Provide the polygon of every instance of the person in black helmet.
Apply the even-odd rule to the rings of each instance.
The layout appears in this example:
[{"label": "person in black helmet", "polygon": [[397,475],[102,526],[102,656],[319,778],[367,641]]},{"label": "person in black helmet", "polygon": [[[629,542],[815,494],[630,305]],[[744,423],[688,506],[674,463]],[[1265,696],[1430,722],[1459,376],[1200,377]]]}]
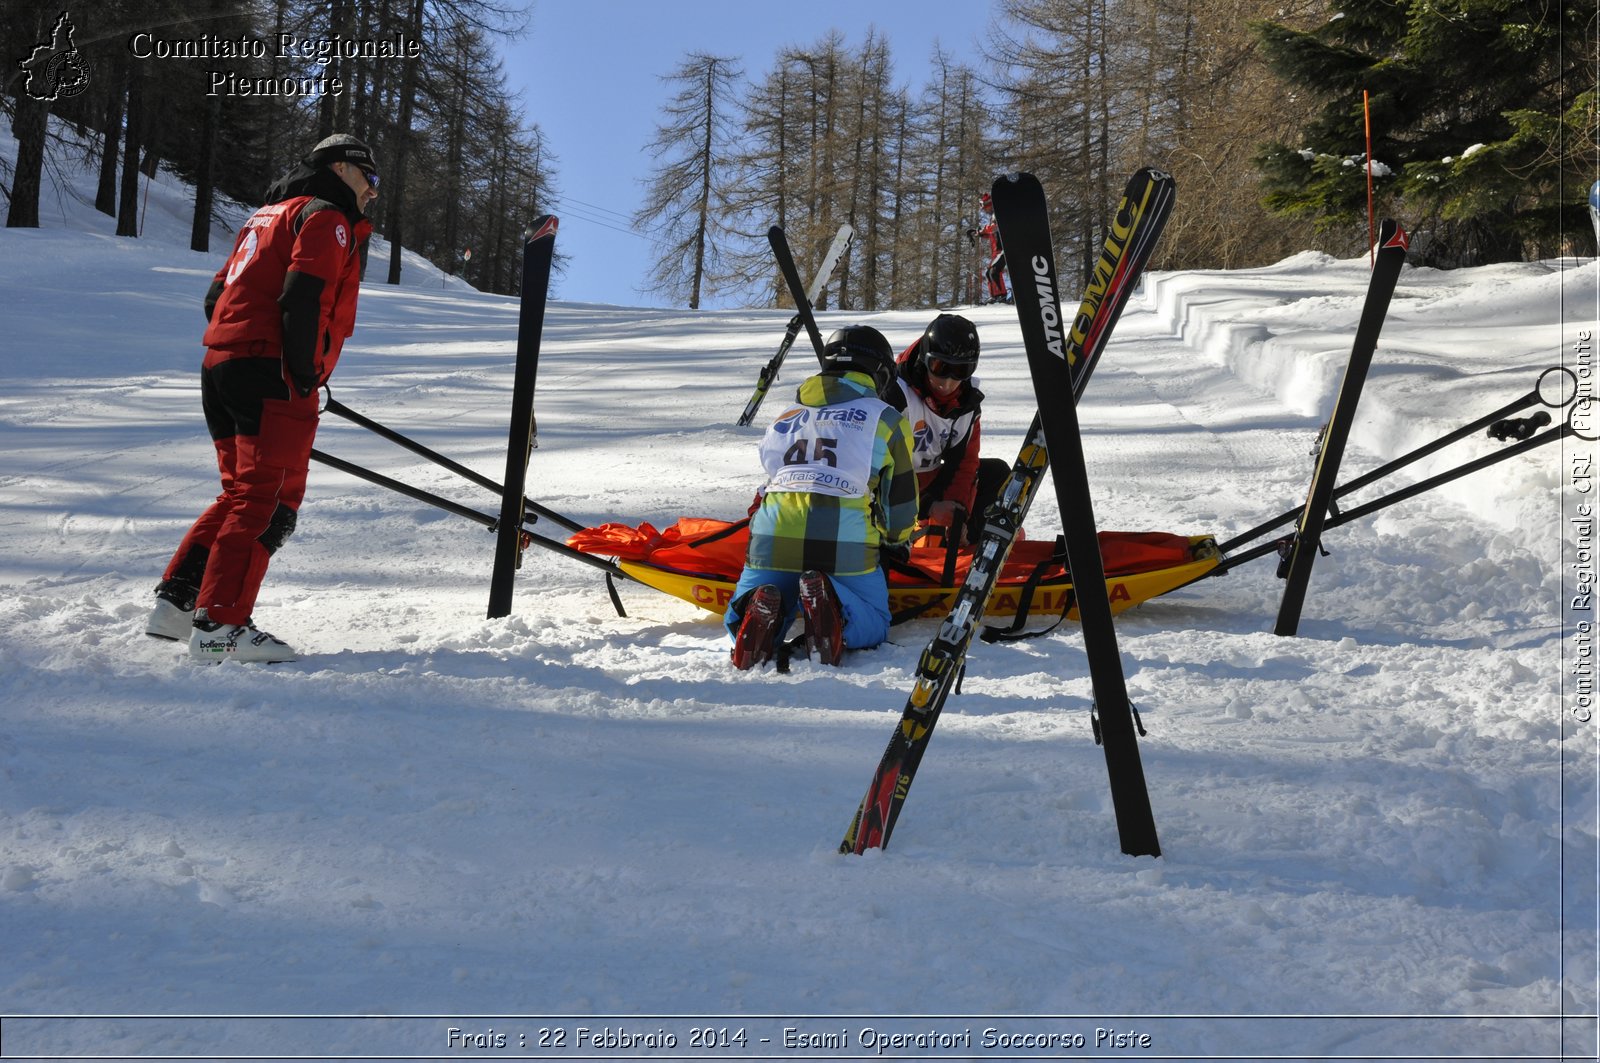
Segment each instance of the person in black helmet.
[{"label": "person in black helmet", "polygon": [[804,613],[806,650],[826,664],[837,664],[844,648],[872,648],[887,638],[891,617],[879,550],[908,544],[918,513],[917,482],[911,459],[911,430],[906,418],[884,398],[899,394],[893,352],[884,336],[871,326],[853,325],[831,333],[823,350],[823,370],[800,385],[796,401],[767,430],[759,452],[768,477],[752,506],[747,560],[724,619],[733,641],[732,663],[742,671],[770,659],[798,610]]},{"label": "person in black helmet", "polygon": [[978,225],[967,230],[968,239],[976,246],[980,238],[986,241],[988,263],[982,270],[987,292],[987,302],[1012,302],[1013,298],[1007,287],[1007,274],[1006,257],[1000,241],[990,193],[982,192],[980,200],[980,217]]},{"label": "person in black helmet", "polygon": [[899,392],[888,401],[904,411],[912,426],[920,502],[919,518],[925,528],[944,528],[964,543],[970,540],[969,525],[988,508],[1005,482],[1011,467],[1001,460],[980,458],[982,392],[974,376],[981,348],[974,325],[963,316],[941,313],[926,328],[923,335],[899,356]]},{"label": "person in black helmet", "polygon": [[165,569],[145,631],[153,637],[186,643],[193,660],[271,663],[293,661],[297,655],[285,642],[256,627],[251,615],[270,561],[295,530],[319,416],[319,389],[326,384],[355,325],[363,249],[373,227],[363,214],[377,196],[378,168],[369,145],[349,134],[336,134],[321,141],[268,188],[264,205],[242,225],[232,251],[204,296],[206,327],[200,381],[203,414],[215,447],[222,491],[193,524]]}]

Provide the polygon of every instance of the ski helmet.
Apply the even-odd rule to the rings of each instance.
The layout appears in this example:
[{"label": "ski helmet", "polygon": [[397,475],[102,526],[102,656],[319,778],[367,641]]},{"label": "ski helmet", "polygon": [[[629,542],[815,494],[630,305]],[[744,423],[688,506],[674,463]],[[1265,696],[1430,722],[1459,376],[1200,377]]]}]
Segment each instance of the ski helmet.
[{"label": "ski helmet", "polygon": [[971,376],[979,360],[980,346],[975,327],[967,318],[953,314],[939,314],[924,332],[919,348],[919,362],[923,370],[950,379],[964,379]]},{"label": "ski helmet", "polygon": [[823,349],[824,372],[860,372],[872,377],[879,398],[889,395],[896,381],[894,354],[887,339],[874,327],[863,325],[850,325],[833,332],[828,338]]}]

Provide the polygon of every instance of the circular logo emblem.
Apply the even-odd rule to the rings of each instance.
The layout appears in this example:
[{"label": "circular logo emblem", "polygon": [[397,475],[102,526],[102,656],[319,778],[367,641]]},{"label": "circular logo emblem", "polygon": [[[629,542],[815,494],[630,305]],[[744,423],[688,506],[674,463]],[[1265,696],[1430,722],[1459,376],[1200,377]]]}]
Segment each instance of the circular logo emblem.
[{"label": "circular logo emblem", "polygon": [[44,98],[52,100],[71,98],[83,93],[88,86],[91,72],[91,68],[80,52],[73,50],[56,54],[50,61],[46,69],[45,78],[50,95]]},{"label": "circular logo emblem", "polygon": [[338,242],[341,248],[346,248],[348,243],[348,238],[346,229],[342,224],[336,226],[335,235]]},{"label": "circular logo emblem", "polygon": [[259,240],[257,229],[252,228],[247,233],[244,240],[236,251],[227,273],[225,283],[231,285],[254,258],[258,250]]}]

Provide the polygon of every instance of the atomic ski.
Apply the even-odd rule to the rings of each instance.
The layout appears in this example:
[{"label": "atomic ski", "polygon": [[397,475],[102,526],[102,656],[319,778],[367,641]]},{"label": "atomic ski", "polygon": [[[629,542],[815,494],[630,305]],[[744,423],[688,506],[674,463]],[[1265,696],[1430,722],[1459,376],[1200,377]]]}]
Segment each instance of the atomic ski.
[{"label": "atomic ski", "polygon": [[1062,535],[1073,582],[1093,692],[1091,719],[1096,742],[1103,747],[1122,850],[1125,854],[1159,856],[1160,851],[1137,743],[1137,718],[1128,698],[1106,586],[1075,403],[1052,400],[1073,386],[1069,339],[1079,335],[1080,324],[1064,325],[1057,294],[1057,279],[1044,192],[1035,177],[1025,173],[996,180],[991,193],[1002,242],[1014,255],[1013,290],[1044,431],[1062,522]]},{"label": "atomic ski", "polygon": [[[919,660],[914,687],[862,801],[839,849],[856,853],[886,845],[943,707],[965,665],[966,653],[1049,461],[1041,418],[1036,416],[996,503],[984,514],[969,572],[946,617]],[[1071,387],[1048,401],[1075,403],[1111,334],[1115,322],[1133,289],[1172,207],[1175,186],[1169,175],[1145,168],[1131,177],[1087,291],[1063,343],[1071,365]],[[1029,261],[1019,255],[1010,259],[1014,264]]]},{"label": "atomic ski", "polygon": [[511,608],[515,570],[521,567],[523,547],[522,530],[527,469],[534,441],[534,396],[542,332],[558,219],[547,214],[536,219],[524,247],[518,337],[503,495],[487,614],[490,619],[507,616]]},{"label": "atomic ski", "polygon": [[1319,442],[1318,455],[1307,500],[1296,531],[1289,541],[1279,575],[1287,581],[1273,633],[1288,637],[1296,634],[1312,570],[1335,491],[1335,482],[1368,370],[1408,249],[1408,235],[1393,219],[1385,219],[1380,228],[1377,253],[1348,365],[1330,418]]},{"label": "atomic ski", "polygon": [[[797,313],[791,317],[777,352],[760,372],[755,389],[737,422],[742,427],[752,423],[771,386],[778,378],[780,368],[789,350],[802,329],[801,314]],[[807,305],[815,305],[837,266],[853,239],[854,230],[848,223],[841,226],[806,292]]]}]

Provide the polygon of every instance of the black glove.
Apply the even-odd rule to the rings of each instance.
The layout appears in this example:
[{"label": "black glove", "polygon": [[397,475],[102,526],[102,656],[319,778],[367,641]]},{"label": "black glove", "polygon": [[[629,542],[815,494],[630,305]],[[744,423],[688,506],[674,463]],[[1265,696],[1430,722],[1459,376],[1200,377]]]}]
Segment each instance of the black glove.
[{"label": "black glove", "polygon": [[308,398],[315,394],[320,387],[320,383],[314,375],[295,373],[285,365],[285,375],[301,398]]}]

